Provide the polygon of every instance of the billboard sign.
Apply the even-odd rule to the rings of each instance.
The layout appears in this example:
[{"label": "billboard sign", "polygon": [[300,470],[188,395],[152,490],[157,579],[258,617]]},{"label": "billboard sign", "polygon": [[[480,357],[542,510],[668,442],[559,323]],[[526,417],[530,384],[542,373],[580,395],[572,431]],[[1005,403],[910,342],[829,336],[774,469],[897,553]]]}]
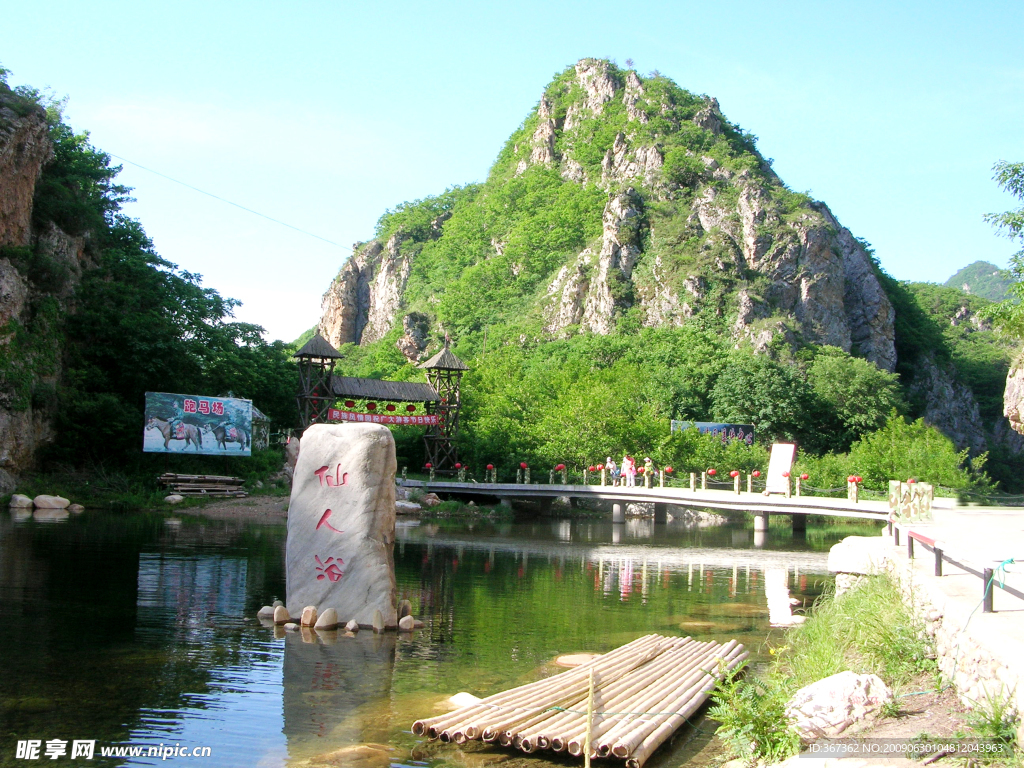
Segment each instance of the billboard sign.
[{"label": "billboard sign", "polygon": [[740,440],[751,446],[754,440],[754,426],[747,424],[736,424],[671,420],[671,432],[684,430],[690,428],[696,428],[702,434],[710,434],[720,437],[724,444],[733,440]]},{"label": "billboard sign", "polygon": [[357,422],[383,424],[408,425],[438,425],[438,414],[405,415],[368,413],[360,413],[332,408],[328,412],[328,421],[337,422]]},{"label": "billboard sign", "polygon": [[243,456],[251,456],[252,420],[252,401],[243,399],[154,392],[146,392],[146,397],[143,451],[148,452]]}]

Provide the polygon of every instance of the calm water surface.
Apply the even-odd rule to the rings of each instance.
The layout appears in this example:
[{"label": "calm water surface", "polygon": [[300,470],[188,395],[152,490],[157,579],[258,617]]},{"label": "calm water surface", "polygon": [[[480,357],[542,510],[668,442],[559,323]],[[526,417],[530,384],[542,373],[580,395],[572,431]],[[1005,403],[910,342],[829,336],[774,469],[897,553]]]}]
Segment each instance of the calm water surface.
[{"label": "calm water surface", "polygon": [[[452,745],[426,744],[409,733],[412,720],[441,712],[446,697],[461,690],[484,696],[553,673],[552,659],[562,653],[608,650],[650,632],[745,642],[756,657],[769,633],[763,583],[764,567],[787,567],[794,596],[810,604],[826,583],[825,552],[843,536],[871,530],[855,525],[809,526],[806,540],[794,542],[786,520],[772,526],[764,548],[755,548],[746,525],[707,527],[558,520],[516,524],[399,522],[395,555],[399,597],[409,599],[427,627],[410,635],[359,633],[358,637],[300,635],[264,627],[254,618],[259,607],[285,595],[285,526],[163,515],[90,512],[69,519],[47,520],[25,515],[0,515],[0,766],[42,764],[16,759],[17,740],[67,740],[69,753],[46,765],[143,765],[198,763],[213,766],[298,766],[351,744],[376,743],[393,748],[385,758],[348,755],[325,764],[363,766],[482,766],[511,754],[507,765],[572,765],[499,750],[464,752]],[[213,756],[204,760],[147,758],[100,759],[101,746],[211,746]],[[657,768],[682,766],[708,737],[698,729],[684,729],[647,764]],[[72,740],[96,740],[95,760],[70,760]]]}]

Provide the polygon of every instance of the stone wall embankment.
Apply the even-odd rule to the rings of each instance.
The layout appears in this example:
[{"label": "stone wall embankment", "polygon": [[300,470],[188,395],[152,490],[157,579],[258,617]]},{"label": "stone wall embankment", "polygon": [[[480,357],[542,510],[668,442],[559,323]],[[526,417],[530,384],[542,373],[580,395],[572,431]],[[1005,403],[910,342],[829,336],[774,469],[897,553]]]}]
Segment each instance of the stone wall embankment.
[{"label": "stone wall embankment", "polygon": [[[916,560],[910,560],[903,549],[895,546],[891,536],[851,537],[834,547],[829,560],[829,568],[837,573],[837,589],[847,588],[862,575],[886,573],[898,587],[906,602],[923,622],[923,631],[934,640],[938,666],[944,683],[952,683],[962,702],[972,709],[990,710],[994,706],[1007,706],[1007,715],[1019,721],[1024,707],[1024,611],[1008,611],[984,614],[981,607],[982,583],[979,578],[962,572],[941,577],[934,576],[934,558],[924,551]],[[1018,725],[1018,739],[1024,743],[1024,727]]]}]

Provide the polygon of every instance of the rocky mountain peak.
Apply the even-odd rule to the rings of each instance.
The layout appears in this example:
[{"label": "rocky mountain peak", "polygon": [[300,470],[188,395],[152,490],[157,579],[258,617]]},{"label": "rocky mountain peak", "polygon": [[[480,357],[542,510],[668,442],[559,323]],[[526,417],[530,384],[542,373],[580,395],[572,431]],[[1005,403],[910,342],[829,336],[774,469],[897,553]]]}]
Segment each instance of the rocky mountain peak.
[{"label": "rocky mountain peak", "polygon": [[[776,338],[791,346],[809,342],[853,350],[887,370],[895,369],[894,312],[866,250],[826,207],[787,189],[754,147],[753,140],[726,120],[716,98],[689,93],[662,76],[645,77],[602,59],[584,58],[555,77],[520,130],[513,134],[479,197],[482,202],[510,183],[531,185],[531,174],[555,173],[561,182],[605,195],[598,237],[579,243],[545,274],[533,274],[512,223],[492,213],[475,261],[507,260],[501,279],[537,293],[532,305],[545,333],[556,336],[577,332],[613,333],[621,316],[636,310],[644,326],[679,325],[701,311],[724,319],[738,343],[767,351]],[[443,221],[436,232],[409,238],[393,234],[360,247],[325,295],[320,331],[333,344],[374,342],[402,323],[412,310],[442,321],[444,296],[437,292],[409,303],[404,291],[425,238],[446,242]],[[465,216],[483,216],[483,202],[467,207]],[[418,345],[402,342],[403,353]],[[716,291],[695,288],[715,284]]]}]

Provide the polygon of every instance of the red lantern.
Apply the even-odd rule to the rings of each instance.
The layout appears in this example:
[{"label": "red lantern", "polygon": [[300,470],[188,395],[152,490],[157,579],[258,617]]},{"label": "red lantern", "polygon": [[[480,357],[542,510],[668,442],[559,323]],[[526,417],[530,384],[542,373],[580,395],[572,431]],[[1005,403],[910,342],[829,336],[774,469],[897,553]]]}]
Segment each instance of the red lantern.
[{"label": "red lantern", "polygon": [[602,464],[600,464],[596,466],[598,471],[603,471],[605,468],[606,467]]},{"label": "red lantern", "polygon": [[732,470],[730,473],[730,477],[734,477],[732,478],[738,477],[740,473],[736,470]]},{"label": "red lantern", "polygon": [[525,470],[527,467],[528,466],[526,462],[521,462],[520,464],[520,468]]},{"label": "red lantern", "polygon": [[863,482],[863,478],[860,476],[856,476],[855,478],[855,482],[857,483],[861,483]]},{"label": "red lantern", "polygon": [[915,478],[909,478],[907,482],[910,484],[914,484],[917,482]]},{"label": "red lantern", "polygon": [[429,462],[428,462],[425,464],[425,468],[429,469],[432,468],[432,464]]},{"label": "red lantern", "polygon": [[456,469],[460,469],[462,468],[462,464],[460,463],[456,463],[455,466]]},{"label": "red lantern", "polygon": [[809,479],[809,475],[806,473],[804,473],[800,475],[800,479],[803,480],[807,480]]},{"label": "red lantern", "polygon": [[355,402],[351,400],[346,400],[344,404],[346,408],[351,408],[355,406]]},{"label": "red lantern", "polygon": [[783,472],[782,475],[785,478],[789,478],[790,476],[790,472],[786,471],[788,472]]},{"label": "red lantern", "polygon": [[711,476],[713,476],[716,474],[716,470],[717,469],[711,468],[707,470],[707,474]]},{"label": "red lantern", "polygon": [[495,469],[494,468],[493,464],[488,464],[487,463],[486,468],[488,471]]},{"label": "red lantern", "polygon": [[554,467],[555,471],[561,471],[565,469],[565,465],[561,463],[557,465]]},{"label": "red lantern", "polygon": [[672,467],[670,466],[666,466],[664,470],[667,473],[671,473],[674,471]]},{"label": "red lantern", "polygon": [[415,412],[416,408],[416,406],[411,404],[406,407],[407,412],[411,413]]},{"label": "red lantern", "polygon": [[848,483],[852,483],[855,482],[855,476],[851,475],[847,477],[847,481]]},{"label": "red lantern", "polygon": [[598,470],[597,469],[594,465],[590,465],[588,468],[589,473],[590,472],[594,472]]},{"label": "red lantern", "polygon": [[760,477],[761,474],[759,470],[755,470],[751,473],[753,477]]},{"label": "red lantern", "polygon": [[386,410],[390,412],[394,412],[395,411],[395,407],[393,404],[389,404],[385,406]]},{"label": "red lantern", "polygon": [[366,406],[367,410],[372,411],[376,409],[378,405],[374,402],[370,402],[366,404]]}]

